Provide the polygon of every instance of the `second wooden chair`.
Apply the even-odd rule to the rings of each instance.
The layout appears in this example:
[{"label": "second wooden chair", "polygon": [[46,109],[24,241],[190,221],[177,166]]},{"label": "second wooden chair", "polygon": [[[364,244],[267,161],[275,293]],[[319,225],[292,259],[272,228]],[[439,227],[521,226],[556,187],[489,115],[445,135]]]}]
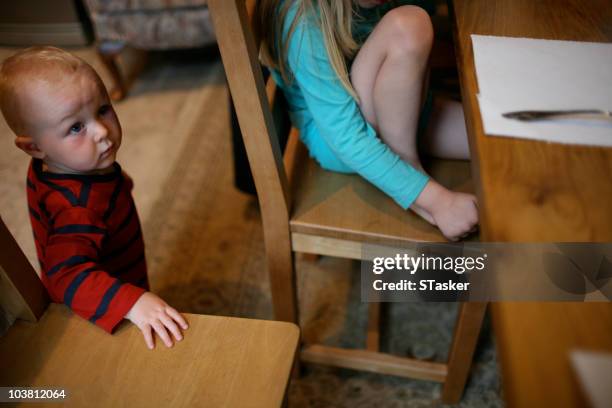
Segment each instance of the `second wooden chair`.
[{"label": "second wooden chair", "polygon": [[[403,210],[388,197],[357,175],[338,174],[322,170],[307,154],[294,128],[291,132],[284,157],[279,146],[278,133],[286,130],[276,124],[283,113],[282,98],[271,80],[265,86],[258,58],[258,43],[251,30],[249,11],[253,11],[254,3],[237,0],[210,0],[209,5],[230,89],[234,102],[258,193],[263,224],[266,253],[274,310],[276,319],[299,323],[294,258],[294,252],[310,253],[361,260],[363,244],[398,246],[408,242],[446,242],[439,231],[409,211]],[[461,397],[467,377],[486,307],[485,303],[461,303],[449,356],[447,363],[427,362],[380,353],[378,327],[379,305],[373,302],[370,306],[367,342],[365,349],[344,349],[317,344],[303,346],[300,357],[303,361],[443,382],[442,400],[447,403],[457,402]],[[435,161],[428,170],[432,176],[450,188],[464,190],[469,183],[469,166],[466,162],[448,161]]]}]

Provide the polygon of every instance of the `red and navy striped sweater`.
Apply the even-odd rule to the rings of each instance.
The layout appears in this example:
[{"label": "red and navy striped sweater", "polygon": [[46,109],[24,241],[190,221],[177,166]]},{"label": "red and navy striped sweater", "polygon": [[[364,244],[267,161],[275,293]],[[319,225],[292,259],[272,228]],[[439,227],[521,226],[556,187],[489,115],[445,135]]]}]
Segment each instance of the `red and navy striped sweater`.
[{"label": "red and navy striped sweater", "polygon": [[139,220],[131,193],[133,183],[116,162],[112,171],[106,174],[90,175],[57,174],[42,171],[42,160],[33,159],[30,165],[27,180],[27,188],[30,217],[39,260],[42,269],[41,278],[53,301],[66,304],[77,314],[89,320],[110,333],[148,287],[143,241]]}]

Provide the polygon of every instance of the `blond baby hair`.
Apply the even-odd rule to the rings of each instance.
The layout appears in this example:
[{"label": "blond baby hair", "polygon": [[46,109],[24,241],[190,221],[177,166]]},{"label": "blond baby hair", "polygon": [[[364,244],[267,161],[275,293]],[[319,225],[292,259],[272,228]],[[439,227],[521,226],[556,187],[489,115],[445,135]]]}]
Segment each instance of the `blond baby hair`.
[{"label": "blond baby hair", "polygon": [[51,83],[58,82],[82,69],[93,69],[83,60],[59,48],[48,46],[38,46],[28,48],[18,52],[5,60],[0,66],[0,109],[8,125],[17,134],[24,133],[24,113],[25,109],[20,100],[20,91],[29,84],[36,81],[43,81]]}]

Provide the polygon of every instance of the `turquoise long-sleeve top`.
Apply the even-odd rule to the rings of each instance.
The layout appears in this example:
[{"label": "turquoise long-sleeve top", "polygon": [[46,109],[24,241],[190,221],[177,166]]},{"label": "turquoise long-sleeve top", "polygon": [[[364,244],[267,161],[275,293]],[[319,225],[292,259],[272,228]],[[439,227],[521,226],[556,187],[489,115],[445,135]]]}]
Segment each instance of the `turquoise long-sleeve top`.
[{"label": "turquoise long-sleeve top", "polygon": [[[323,36],[314,15],[304,15],[297,24],[295,30],[288,43],[287,63],[293,77],[291,81],[286,82],[277,70],[272,70],[272,74],[279,87],[283,90],[289,105],[290,114],[293,124],[299,129],[301,139],[308,148],[311,155],[327,170],[359,174],[395,200],[404,209],[408,208],[423,190],[428,181],[428,177],[404,161],[381,140],[372,126],[366,121],[356,101],[343,86],[332,68],[325,47]],[[356,19],[353,30],[355,38],[365,38],[374,27],[373,16],[381,10],[367,10],[363,19]],[[285,40],[297,9],[294,3],[287,14],[283,27],[283,33]]]}]

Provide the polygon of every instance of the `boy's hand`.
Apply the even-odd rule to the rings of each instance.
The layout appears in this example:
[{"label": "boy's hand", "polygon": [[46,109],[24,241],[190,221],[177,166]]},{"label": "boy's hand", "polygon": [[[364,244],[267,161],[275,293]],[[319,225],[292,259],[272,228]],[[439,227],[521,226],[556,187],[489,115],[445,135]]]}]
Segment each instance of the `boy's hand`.
[{"label": "boy's hand", "polygon": [[156,295],[150,292],[145,292],[132,307],[125,317],[131,321],[142,331],[147,345],[149,349],[154,349],[154,342],[152,328],[157,333],[167,347],[172,347],[173,342],[167,330],[171,332],[177,341],[182,340],[182,335],[178,325],[184,330],[189,327],[181,314]]}]

